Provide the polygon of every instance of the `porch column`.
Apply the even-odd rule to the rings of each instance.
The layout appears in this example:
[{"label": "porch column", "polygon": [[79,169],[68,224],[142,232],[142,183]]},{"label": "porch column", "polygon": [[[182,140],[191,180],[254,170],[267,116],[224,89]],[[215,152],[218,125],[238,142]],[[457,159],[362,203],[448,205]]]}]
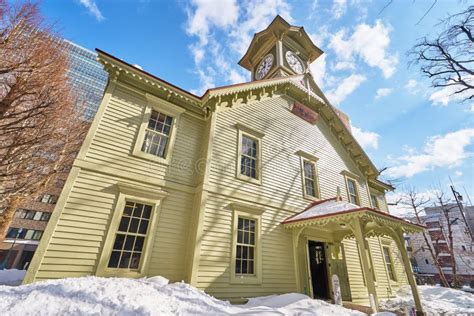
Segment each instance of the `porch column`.
[{"label": "porch column", "polygon": [[299,262],[298,243],[300,234],[300,230],[294,230],[292,233],[292,240],[294,261],[294,265],[296,282],[296,288],[298,292],[301,292],[300,278],[299,267]]},{"label": "porch column", "polygon": [[401,230],[395,230],[393,238],[394,239],[401,254],[408,281],[409,281],[416,308],[416,312],[417,316],[425,315],[423,311],[421,302],[420,297],[411,265],[404,242],[403,233]]},{"label": "porch column", "polygon": [[[361,259],[362,263],[363,273],[367,287],[369,297],[369,301],[372,308],[375,309],[374,312],[378,312],[378,299],[377,297],[375,283],[372,272],[370,269],[368,254],[365,241],[363,224],[361,223],[360,218],[355,218],[352,223],[351,227],[352,226],[356,241],[358,245]],[[372,306],[370,299],[372,295],[374,306]]]}]

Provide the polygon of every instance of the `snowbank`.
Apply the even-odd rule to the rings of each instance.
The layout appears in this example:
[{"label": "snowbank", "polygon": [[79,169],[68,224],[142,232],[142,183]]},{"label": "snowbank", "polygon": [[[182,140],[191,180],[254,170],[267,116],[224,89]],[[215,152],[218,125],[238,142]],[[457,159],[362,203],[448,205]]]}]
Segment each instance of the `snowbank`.
[{"label": "snowbank", "polygon": [[302,294],[292,294],[276,295],[250,299],[246,305],[232,305],[228,302],[219,300],[185,283],[178,283],[168,284],[168,280],[159,276],[147,279],[133,279],[84,277],[48,281],[15,287],[0,286],[0,309],[3,315],[92,315],[108,315],[112,314],[127,315],[176,315],[245,314],[249,315],[257,313],[261,315],[345,315],[361,316],[365,314],[321,301],[312,299]]},{"label": "snowbank", "polygon": [[[447,288],[431,286],[418,286],[424,310],[428,315],[474,315],[474,295],[469,293],[458,290]],[[382,301],[380,305],[382,309],[393,311],[402,311],[405,306],[412,308],[414,304],[410,288],[407,286],[400,289],[395,298]]]},{"label": "snowbank", "polygon": [[6,270],[0,270],[0,285],[20,285],[26,273],[26,270],[8,269]]}]

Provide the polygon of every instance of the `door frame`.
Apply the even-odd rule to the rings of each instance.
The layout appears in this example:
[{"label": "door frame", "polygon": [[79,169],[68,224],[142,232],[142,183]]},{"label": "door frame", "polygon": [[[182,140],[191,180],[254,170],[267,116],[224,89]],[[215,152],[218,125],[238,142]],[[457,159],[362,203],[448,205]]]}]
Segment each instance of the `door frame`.
[{"label": "door frame", "polygon": [[314,300],[314,294],[312,282],[311,268],[310,264],[309,245],[309,241],[319,242],[324,244],[323,248],[325,257],[326,267],[326,280],[328,287],[328,299],[333,299],[332,289],[332,285],[330,281],[330,257],[328,256],[327,249],[329,241],[323,239],[310,237],[308,236],[305,241],[305,245],[306,263],[307,277],[309,281],[310,297]]}]

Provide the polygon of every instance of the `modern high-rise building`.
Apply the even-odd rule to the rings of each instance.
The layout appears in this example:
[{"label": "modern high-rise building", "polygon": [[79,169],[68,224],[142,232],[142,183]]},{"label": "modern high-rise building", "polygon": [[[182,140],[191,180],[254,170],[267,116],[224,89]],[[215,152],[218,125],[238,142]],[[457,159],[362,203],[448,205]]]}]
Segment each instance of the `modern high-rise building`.
[{"label": "modern high-rise building", "polygon": [[[53,184],[46,194],[40,196],[32,197],[23,203],[17,210],[6,236],[5,242],[0,243],[0,266],[8,268],[24,269],[28,266],[45,229],[68,174],[65,172],[57,176]],[[74,43],[64,40],[64,48],[68,52],[70,61],[68,72],[68,76],[76,94],[78,105],[84,105],[84,119],[90,121],[92,120],[102,99],[108,76],[102,65],[97,60],[97,54]]]},{"label": "modern high-rise building", "polygon": [[70,60],[70,66],[68,73],[71,83],[77,93],[78,102],[85,105],[84,117],[88,120],[92,120],[102,99],[103,94],[107,81],[108,76],[102,65],[97,60],[97,54],[76,44],[69,41],[65,40],[65,49],[68,51]]}]

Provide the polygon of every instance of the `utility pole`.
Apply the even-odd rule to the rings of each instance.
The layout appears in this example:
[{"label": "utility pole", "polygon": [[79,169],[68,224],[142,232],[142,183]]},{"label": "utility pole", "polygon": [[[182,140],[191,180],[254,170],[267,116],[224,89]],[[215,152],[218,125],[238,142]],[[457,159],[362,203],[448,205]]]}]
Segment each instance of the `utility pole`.
[{"label": "utility pole", "polygon": [[466,229],[471,239],[472,242],[473,240],[473,235],[469,225],[465,216],[462,201],[463,199],[461,195],[455,190],[454,185],[450,177],[449,178],[451,183],[450,187],[457,204],[462,217],[466,227]]}]

